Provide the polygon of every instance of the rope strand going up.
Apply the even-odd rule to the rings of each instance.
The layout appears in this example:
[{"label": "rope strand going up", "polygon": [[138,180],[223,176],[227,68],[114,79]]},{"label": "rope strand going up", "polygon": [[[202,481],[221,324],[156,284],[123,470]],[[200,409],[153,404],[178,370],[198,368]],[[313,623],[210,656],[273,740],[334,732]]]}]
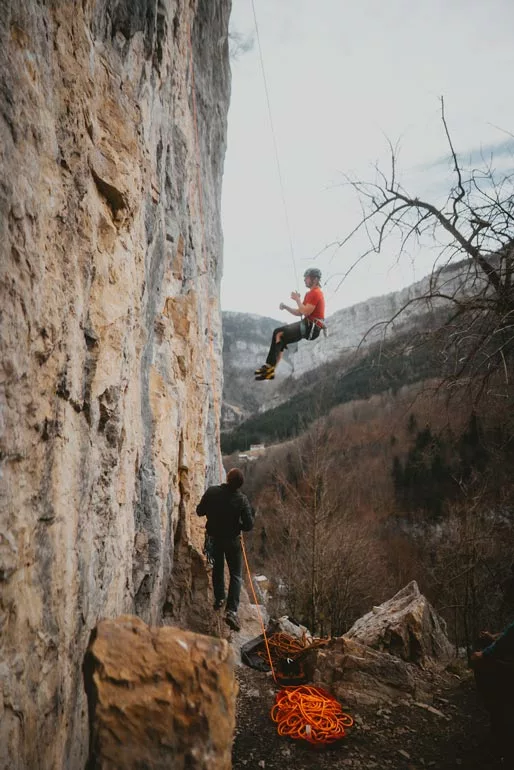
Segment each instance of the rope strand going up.
[{"label": "rope strand going up", "polygon": [[263,632],[264,639],[269,662],[273,678],[276,684],[277,681],[269,645],[267,634],[260,607],[254,588],[249,565],[243,536],[241,534],[241,543],[243,556],[248,576],[248,580],[255,604],[258,609],[259,618]]},{"label": "rope strand going up", "polygon": [[282,175],[277,142],[272,115],[271,104],[264,64],[260,39],[259,30],[254,0],[251,0],[260,63],[263,80],[273,144],[283,207],[289,244],[295,279],[295,288],[299,287],[290,223],[287,206]]}]

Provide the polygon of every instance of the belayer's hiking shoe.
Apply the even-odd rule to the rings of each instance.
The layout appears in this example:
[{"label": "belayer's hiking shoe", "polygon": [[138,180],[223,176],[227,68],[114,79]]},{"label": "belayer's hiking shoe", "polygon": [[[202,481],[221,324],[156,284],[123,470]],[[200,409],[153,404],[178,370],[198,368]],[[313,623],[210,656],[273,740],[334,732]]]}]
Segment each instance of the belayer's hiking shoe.
[{"label": "belayer's hiking shoe", "polygon": [[241,630],[236,613],[232,611],[227,611],[225,617],[225,621],[230,628],[235,631],[238,632]]},{"label": "belayer's hiking shoe", "polygon": [[222,608],[225,604],[225,599],[218,599],[217,601],[216,599],[213,606],[214,610],[218,610]]}]

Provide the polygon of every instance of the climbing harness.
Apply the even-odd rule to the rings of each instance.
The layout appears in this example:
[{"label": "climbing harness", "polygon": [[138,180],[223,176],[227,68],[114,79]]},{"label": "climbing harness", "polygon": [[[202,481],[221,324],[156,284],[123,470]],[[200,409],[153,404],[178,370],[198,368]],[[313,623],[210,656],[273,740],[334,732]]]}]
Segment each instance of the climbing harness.
[{"label": "climbing harness", "polygon": [[312,318],[303,318],[301,322],[301,326],[303,338],[308,340],[312,340],[318,337],[314,338],[314,333],[316,328],[319,328],[323,333],[326,338],[328,335],[328,331],[324,319]]},{"label": "climbing harness", "polygon": [[324,336],[328,338],[328,328],[325,319],[321,319],[315,318],[313,319],[309,319],[314,322],[313,326],[316,325],[321,329]]},{"label": "climbing harness", "polygon": [[[320,688],[302,684],[298,686],[288,686],[278,691],[270,716],[277,725],[278,734],[297,739],[303,739],[314,745],[330,744],[345,737],[345,729],[353,725],[352,717],[344,713],[338,701],[329,693]],[[275,649],[275,659],[284,655],[297,655],[305,652],[305,637],[300,640],[292,641],[288,635],[280,634],[268,638],[253,583],[243,538],[241,537],[243,555],[251,591],[259,616],[267,655],[272,675],[276,684],[280,684],[280,675],[274,662],[271,648]],[[318,640],[317,646],[328,643],[329,640]]]}]

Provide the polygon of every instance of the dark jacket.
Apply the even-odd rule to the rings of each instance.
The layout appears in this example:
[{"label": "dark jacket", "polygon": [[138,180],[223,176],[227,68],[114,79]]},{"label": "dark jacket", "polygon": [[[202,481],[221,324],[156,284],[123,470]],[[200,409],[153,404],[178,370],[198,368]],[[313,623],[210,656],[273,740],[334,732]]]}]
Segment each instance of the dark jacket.
[{"label": "dark jacket", "polygon": [[207,534],[213,538],[232,539],[238,536],[241,531],[249,531],[253,528],[254,516],[254,511],[247,497],[239,490],[233,490],[224,482],[223,484],[209,487],[202,497],[196,511],[198,516],[207,516]]}]

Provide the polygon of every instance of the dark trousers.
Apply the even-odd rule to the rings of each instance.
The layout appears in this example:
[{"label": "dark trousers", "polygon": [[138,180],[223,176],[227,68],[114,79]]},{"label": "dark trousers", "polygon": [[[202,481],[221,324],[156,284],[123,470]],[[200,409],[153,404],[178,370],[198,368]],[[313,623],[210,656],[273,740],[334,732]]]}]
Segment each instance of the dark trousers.
[{"label": "dark trousers", "polygon": [[[313,326],[312,322],[303,320],[298,322],[282,326],[277,328],[273,331],[271,344],[267,358],[266,363],[272,366],[276,366],[278,355],[290,344],[295,343],[304,338],[315,339],[319,336],[321,329],[316,325]],[[277,342],[277,335],[281,332],[283,333],[281,339]]]},{"label": "dark trousers", "polygon": [[477,690],[490,716],[492,732],[499,747],[506,756],[514,757],[514,742],[513,738],[514,724],[514,662],[508,662],[484,656],[478,663],[474,671]]},{"label": "dark trousers", "polygon": [[239,604],[242,581],[242,552],[240,538],[238,535],[236,538],[229,540],[213,538],[213,557],[214,561],[212,575],[212,580],[215,600],[217,601],[225,599],[225,587],[224,570],[225,558],[229,569],[230,577],[229,588],[226,609],[229,611],[237,612]]}]

